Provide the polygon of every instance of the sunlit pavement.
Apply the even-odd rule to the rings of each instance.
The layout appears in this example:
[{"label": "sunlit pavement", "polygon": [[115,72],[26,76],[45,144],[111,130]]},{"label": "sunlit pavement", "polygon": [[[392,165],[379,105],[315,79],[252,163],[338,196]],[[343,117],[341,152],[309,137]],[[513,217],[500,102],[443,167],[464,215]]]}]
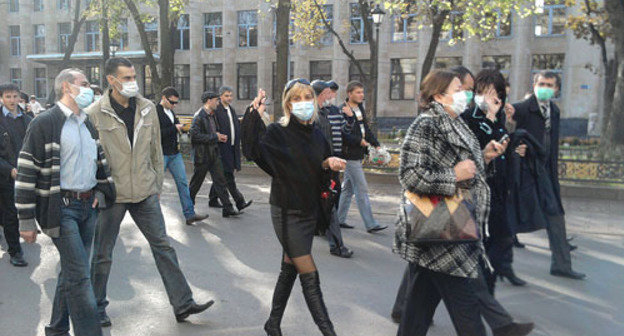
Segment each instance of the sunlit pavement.
[{"label": "sunlit pavement", "polygon": [[[140,336],[146,335],[263,335],[262,326],[269,313],[272,292],[280,264],[281,251],[269,219],[268,195],[270,179],[247,167],[237,177],[241,191],[255,203],[239,218],[223,219],[218,211],[207,207],[208,182],[198,196],[198,213],[209,212],[211,217],[203,223],[193,226],[185,226],[173,180],[167,175],[165,191],[161,198],[169,235],[197,301],[215,300],[216,304],[206,312],[189,318],[187,323],[176,323],[146,241],[128,216],[124,221],[114,255],[113,269],[109,283],[109,312],[113,326],[104,330],[106,335]],[[497,297],[518,321],[534,321],[538,325],[533,335],[624,335],[624,204],[592,199],[566,199],[568,230],[579,249],[573,253],[573,268],[588,274],[587,281],[576,281],[553,277],[548,274],[550,257],[545,231],[519,236],[528,248],[515,251],[515,268],[518,275],[529,282],[528,287],[520,288],[504,283],[497,285]],[[351,260],[330,256],[327,242],[322,238],[316,238],[313,252],[321,275],[321,284],[328,309],[339,335],[396,335],[397,326],[388,317],[406,263],[391,253],[394,214],[399,191],[399,185],[373,182],[369,185],[374,210],[379,221],[392,227],[374,236],[365,232],[354,202],[348,222],[357,226],[354,230],[343,230],[346,243],[356,252]],[[30,265],[21,269],[10,266],[8,253],[0,251],[0,335],[32,336],[44,335],[43,327],[48,322],[58,269],[58,255],[49,238],[41,236],[37,244],[25,246],[25,255]],[[283,321],[284,335],[320,335],[313,323],[297,282]],[[445,308],[440,305],[430,335],[455,335]]]}]

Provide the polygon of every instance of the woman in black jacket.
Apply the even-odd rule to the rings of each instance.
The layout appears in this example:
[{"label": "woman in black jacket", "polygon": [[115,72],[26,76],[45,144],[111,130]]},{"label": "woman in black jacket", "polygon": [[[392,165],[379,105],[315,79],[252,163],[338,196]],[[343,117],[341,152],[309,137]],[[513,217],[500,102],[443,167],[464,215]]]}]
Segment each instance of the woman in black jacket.
[{"label": "woman in black jacket", "polygon": [[[287,84],[282,98],[284,115],[280,122],[271,124],[267,127],[265,132],[259,132],[251,144],[244,144],[253,151],[252,156],[256,164],[272,177],[270,197],[272,222],[278,239],[283,249],[282,268],[275,287],[270,316],[264,327],[269,336],[281,335],[280,324],[293,285],[298,274],[301,283],[306,302],[315,322],[324,336],[336,335],[324,304],[320,287],[319,275],[311,255],[311,251],[321,197],[321,187],[325,180],[329,183],[328,170],[339,171],[344,170],[346,161],[335,157],[330,157],[330,148],[321,131],[313,125],[317,112],[315,94],[307,79],[294,79]],[[262,117],[256,109],[244,118],[243,123],[250,123],[256,126],[248,129],[263,129]],[[243,141],[249,141],[251,137],[245,137]]]}]

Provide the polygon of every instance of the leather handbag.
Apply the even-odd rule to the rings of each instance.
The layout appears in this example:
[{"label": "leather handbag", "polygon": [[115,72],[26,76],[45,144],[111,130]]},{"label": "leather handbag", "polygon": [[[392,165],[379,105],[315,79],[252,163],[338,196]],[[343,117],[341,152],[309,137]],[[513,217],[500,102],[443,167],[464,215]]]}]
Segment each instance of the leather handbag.
[{"label": "leather handbag", "polygon": [[476,209],[470,191],[465,189],[458,189],[456,195],[450,197],[440,196],[423,196],[408,191],[404,192],[399,215],[399,221],[404,230],[403,234],[407,243],[418,245],[428,245],[440,243],[449,243],[456,244],[477,242],[482,238],[476,218]]}]

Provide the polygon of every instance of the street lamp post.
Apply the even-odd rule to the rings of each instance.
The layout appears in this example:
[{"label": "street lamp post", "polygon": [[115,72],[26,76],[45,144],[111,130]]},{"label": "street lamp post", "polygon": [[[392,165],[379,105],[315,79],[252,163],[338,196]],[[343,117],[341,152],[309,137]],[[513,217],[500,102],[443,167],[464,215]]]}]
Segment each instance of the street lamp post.
[{"label": "street lamp post", "polygon": [[[374,106],[375,116],[377,115],[378,99],[379,65],[379,51],[380,47],[379,30],[384,18],[386,13],[382,10],[378,3],[371,12],[372,19],[376,29],[375,52],[376,53],[375,58],[376,58],[375,63],[376,72],[375,75],[376,76],[374,88]],[[376,118],[372,120],[376,125]]]},{"label": "street lamp post", "polygon": [[112,57],[115,57],[116,53],[119,49],[120,45],[119,43],[113,42],[114,43],[110,43],[110,50],[112,54]]}]

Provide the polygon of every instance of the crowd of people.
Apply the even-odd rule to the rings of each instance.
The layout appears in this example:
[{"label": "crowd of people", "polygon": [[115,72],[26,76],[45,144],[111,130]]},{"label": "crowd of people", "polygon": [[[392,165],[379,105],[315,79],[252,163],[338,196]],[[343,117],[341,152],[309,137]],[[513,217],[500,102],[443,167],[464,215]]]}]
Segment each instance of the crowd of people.
[{"label": "crowd of people", "polygon": [[[195,211],[196,199],[208,172],[212,181],[207,205],[221,209],[223,218],[243,215],[243,210],[252,205],[237,187],[235,175],[241,168],[241,156],[255,163],[271,178],[270,219],[282,250],[281,269],[276,282],[269,317],[263,328],[268,336],[282,335],[280,326],[295,280],[299,278],[308,308],[322,335],[337,335],[323,299],[318,270],[311,252],[315,235],[326,235],[331,255],[349,259],[355,252],[345,245],[341,230],[354,228],[346,219],[354,195],[364,228],[372,235],[389,227],[374,220],[362,162],[370,149],[381,146],[368,124],[364,102],[365,86],[355,80],[347,85],[345,102],[337,102],[339,86],[335,81],[292,79],[284,88],[282,98],[283,117],[272,122],[263,88],[240,118],[232,105],[234,89],[225,85],[217,92],[205,91],[189,131],[194,171],[189,184],[178,138],[185,128],[174,111],[181,97],[174,87],[164,88],[156,105],[140,95],[133,64],[125,58],[110,58],[104,68],[108,89],[93,88],[80,69],[63,69],[54,80],[56,103],[43,109],[34,97],[28,98],[13,84],[0,85],[1,108],[0,125],[0,217],[13,266],[27,266],[19,237],[32,244],[41,232],[49,236],[57,249],[61,266],[46,335],[69,335],[70,321],[75,335],[97,336],[113,324],[106,312],[108,284],[114,249],[123,217],[128,212],[148,242],[177,322],[207,310],[215,301],[196,302],[167,235],[160,200],[165,172],[172,173],[187,226],[209,218]],[[415,119],[402,142],[399,181],[405,194],[438,199],[466,192],[472,203],[471,213],[481,238],[468,242],[417,243],[408,232],[414,229],[408,221],[397,220],[393,251],[408,262],[390,317],[399,324],[398,336],[426,335],[440,301],[444,301],[458,335],[486,335],[483,317],[495,336],[529,335],[534,323],[517,323],[494,297],[496,279],[507,279],[516,286],[527,285],[512,269],[515,234],[546,228],[552,253],[551,275],[583,280],[585,275],[572,270],[570,254],[574,247],[568,242],[557,174],[559,110],[553,99],[561,85],[556,73],[542,72],[535,75],[533,92],[517,104],[508,103],[509,85],[497,70],[483,70],[475,76],[463,66],[449,70],[434,70],[422,80]],[[402,197],[402,207],[413,200]]]}]

